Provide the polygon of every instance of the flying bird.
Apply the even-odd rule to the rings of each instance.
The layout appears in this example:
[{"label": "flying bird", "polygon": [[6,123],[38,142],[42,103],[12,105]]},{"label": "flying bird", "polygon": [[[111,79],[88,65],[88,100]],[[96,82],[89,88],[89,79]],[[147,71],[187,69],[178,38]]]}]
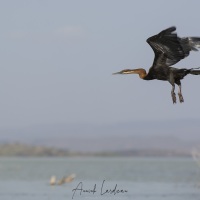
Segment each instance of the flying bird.
[{"label": "flying bird", "polygon": [[175,31],[176,27],[173,26],[164,30],[157,34],[147,39],[147,43],[150,45],[153,50],[155,55],[154,60],[152,65],[147,73],[145,69],[141,68],[135,69],[126,69],[112,74],[138,74],[141,79],[146,80],[153,80],[155,79],[164,81],[168,81],[172,86],[171,94],[173,103],[176,103],[175,84],[179,86],[178,94],[180,103],[183,103],[184,101],[181,88],[181,81],[185,76],[189,74],[196,75],[200,75],[200,71],[199,68],[192,68],[188,69],[184,68],[180,69],[171,66],[177,63],[181,60],[190,55],[190,51],[198,51],[197,47],[200,48],[200,37],[184,37],[180,38]]}]

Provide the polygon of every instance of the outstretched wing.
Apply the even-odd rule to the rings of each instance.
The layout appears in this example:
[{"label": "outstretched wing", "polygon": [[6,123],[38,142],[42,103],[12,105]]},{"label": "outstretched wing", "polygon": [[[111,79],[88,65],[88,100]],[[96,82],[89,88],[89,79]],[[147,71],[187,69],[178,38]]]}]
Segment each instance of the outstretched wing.
[{"label": "outstretched wing", "polygon": [[162,31],[158,34],[151,37],[147,39],[147,43],[150,45],[153,50],[155,54],[154,62],[153,63],[153,67],[168,66],[174,65],[175,64],[189,55],[189,53],[192,49],[191,50],[191,46],[189,43],[189,38],[179,38],[175,32],[176,28],[177,27],[171,27]]}]

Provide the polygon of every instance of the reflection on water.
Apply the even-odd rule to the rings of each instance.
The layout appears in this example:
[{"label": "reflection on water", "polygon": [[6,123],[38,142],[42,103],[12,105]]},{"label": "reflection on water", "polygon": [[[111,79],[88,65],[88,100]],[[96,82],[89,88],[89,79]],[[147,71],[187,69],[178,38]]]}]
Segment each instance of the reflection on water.
[{"label": "reflection on water", "polygon": [[[95,199],[99,200],[104,199],[118,199],[122,200],[135,199],[143,200],[144,199],[149,199],[159,200],[164,199],[177,200],[179,199],[184,200],[199,200],[200,196],[200,169],[192,159],[175,158],[169,159],[171,158],[0,158],[0,199],[6,200],[17,199],[23,200],[39,199],[43,200],[50,199],[57,199],[61,200],[68,199],[72,199],[73,191],[81,181],[82,185],[82,189],[91,190],[95,188],[95,192],[82,192],[80,195],[81,190],[77,190],[74,196],[74,199]],[[51,176],[54,175],[60,178],[73,173],[77,174],[74,181],[61,186],[50,186],[49,181]],[[128,190],[124,193],[122,192],[116,193],[111,191],[115,189]],[[108,192],[102,195],[101,191],[103,180],[105,180],[103,187],[103,192],[108,191]]]}]

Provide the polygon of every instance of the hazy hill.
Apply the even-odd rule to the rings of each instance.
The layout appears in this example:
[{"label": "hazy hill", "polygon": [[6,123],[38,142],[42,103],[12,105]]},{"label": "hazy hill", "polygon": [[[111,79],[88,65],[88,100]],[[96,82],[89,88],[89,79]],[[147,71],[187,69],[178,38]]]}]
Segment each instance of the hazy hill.
[{"label": "hazy hill", "polygon": [[190,152],[195,147],[200,147],[200,140],[199,121],[191,120],[177,120],[175,121],[138,121],[124,123],[102,124],[45,124],[37,125],[30,127],[11,129],[8,128],[0,129],[0,143],[12,143],[16,142],[25,144],[46,146],[70,150],[71,151],[91,152],[114,151],[120,151],[145,150],[150,149],[154,151],[158,150],[180,152]]}]

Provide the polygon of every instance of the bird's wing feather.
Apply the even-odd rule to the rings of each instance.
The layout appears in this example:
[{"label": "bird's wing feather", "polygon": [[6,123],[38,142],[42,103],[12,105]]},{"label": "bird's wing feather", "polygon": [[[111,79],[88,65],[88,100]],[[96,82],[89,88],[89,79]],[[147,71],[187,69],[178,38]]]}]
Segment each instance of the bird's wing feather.
[{"label": "bird's wing feather", "polygon": [[147,39],[148,44],[150,45],[153,50],[155,54],[154,62],[153,63],[153,67],[168,66],[168,67],[175,64],[181,60],[188,56],[191,49],[189,45],[188,44],[188,38],[179,38],[175,32],[176,28],[177,27],[171,27],[162,31],[158,34],[151,37]]}]

